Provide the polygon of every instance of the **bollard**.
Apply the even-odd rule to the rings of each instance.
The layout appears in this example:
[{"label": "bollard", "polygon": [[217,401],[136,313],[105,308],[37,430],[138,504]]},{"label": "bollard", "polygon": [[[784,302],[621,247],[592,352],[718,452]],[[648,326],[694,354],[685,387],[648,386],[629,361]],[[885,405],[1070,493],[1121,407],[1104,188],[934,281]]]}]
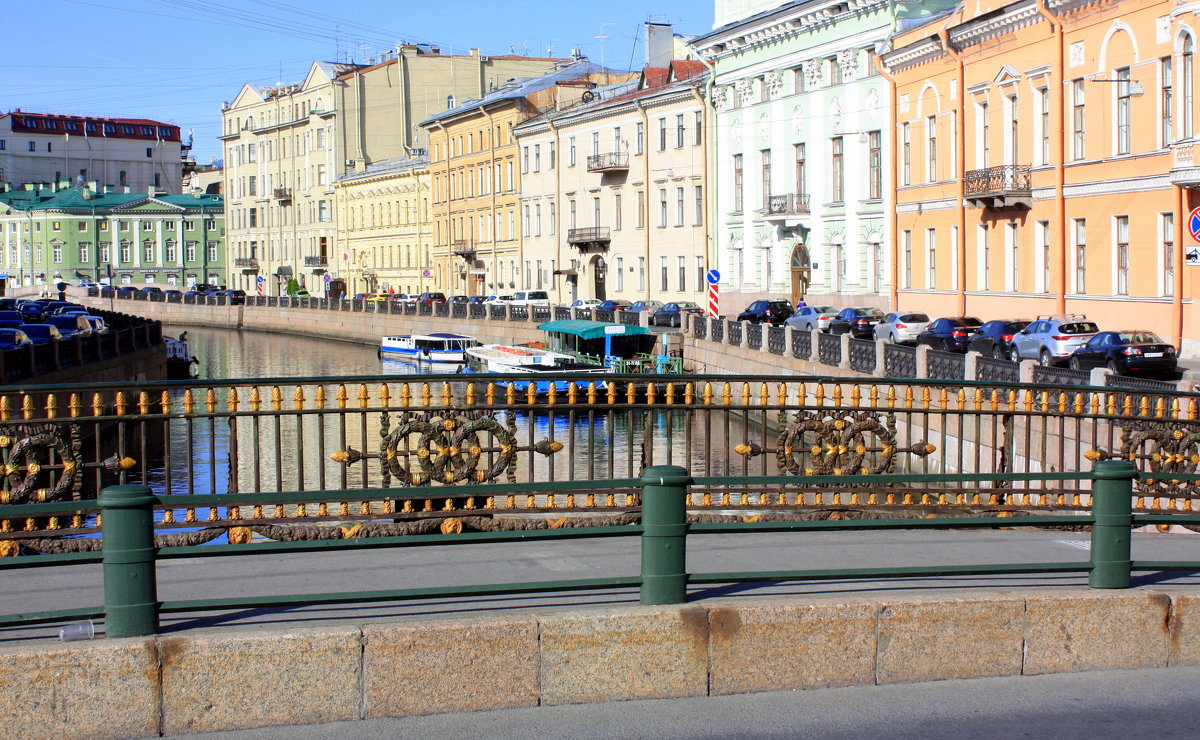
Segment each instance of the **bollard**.
[{"label": "bollard", "polygon": [[131,637],[157,634],[159,604],[156,589],[155,560],[156,551],[153,542],[153,505],[156,500],[149,487],[141,485],[117,485],[102,489],[99,500],[102,516],[104,597],[105,601],[105,632],[108,637]]},{"label": "bollard", "polygon": [[1096,462],[1093,473],[1092,509],[1094,520],[1091,536],[1091,558],[1092,568],[1089,575],[1089,586],[1093,588],[1128,588],[1130,584],[1131,561],[1132,483],[1138,473],[1131,462],[1114,460]]},{"label": "bollard", "polygon": [[688,576],[686,572],[686,489],[691,479],[686,469],[679,466],[666,465],[646,467],[641,477],[642,489],[642,529],[641,550],[642,554],[640,604],[679,604],[685,601]]}]

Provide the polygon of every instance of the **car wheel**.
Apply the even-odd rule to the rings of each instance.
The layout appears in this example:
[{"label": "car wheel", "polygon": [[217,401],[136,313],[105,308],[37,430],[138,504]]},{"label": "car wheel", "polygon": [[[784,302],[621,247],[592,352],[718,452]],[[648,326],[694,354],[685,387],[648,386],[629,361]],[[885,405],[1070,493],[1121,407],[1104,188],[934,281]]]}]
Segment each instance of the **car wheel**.
[{"label": "car wheel", "polygon": [[1039,361],[1041,365],[1046,367],[1051,366],[1054,364],[1053,360],[1050,354],[1047,350],[1043,349],[1039,356]]},{"label": "car wheel", "polygon": [[1107,362],[1107,367],[1112,373],[1116,374],[1120,374],[1116,361],[1111,360]]},{"label": "car wheel", "polygon": [[994,346],[992,352],[993,358],[1001,360],[1006,358],[1006,354],[1001,346]]},{"label": "car wheel", "polygon": [[894,333],[890,333],[884,337],[885,343],[892,344],[896,344],[897,340]]},{"label": "car wheel", "polygon": [[678,315],[672,318],[672,326],[677,327],[681,327],[681,319]]},{"label": "car wheel", "polygon": [[1083,369],[1079,360],[1077,357],[1072,357],[1069,362],[1069,367],[1070,369],[1078,371]]},{"label": "car wheel", "polygon": [[1021,357],[1019,351],[1015,346],[1010,349],[1009,356],[1010,360],[1014,362],[1020,362],[1022,358]]},{"label": "car wheel", "polygon": [[953,351],[950,340],[945,338],[941,339],[940,347],[941,351],[945,352],[949,352]]}]

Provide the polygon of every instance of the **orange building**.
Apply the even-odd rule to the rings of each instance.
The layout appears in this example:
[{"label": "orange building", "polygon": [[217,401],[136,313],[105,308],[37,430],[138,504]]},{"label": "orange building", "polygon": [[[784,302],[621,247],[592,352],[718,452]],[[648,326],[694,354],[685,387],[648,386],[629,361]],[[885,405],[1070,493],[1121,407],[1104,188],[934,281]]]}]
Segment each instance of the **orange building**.
[{"label": "orange building", "polygon": [[879,62],[894,86],[895,181],[893,306],[938,315],[968,314],[985,318],[1031,318],[1044,313],[1083,313],[1106,329],[1149,328],[1180,344],[1184,354],[1200,354],[1200,310],[1192,302],[1196,286],[1184,255],[1197,243],[1186,230],[1189,211],[1200,203],[1200,162],[1191,164],[1195,137],[1194,54],[1200,7],[1156,0],[1025,0],[1007,3],[980,1],[967,14],[962,5],[927,19],[905,18]]}]

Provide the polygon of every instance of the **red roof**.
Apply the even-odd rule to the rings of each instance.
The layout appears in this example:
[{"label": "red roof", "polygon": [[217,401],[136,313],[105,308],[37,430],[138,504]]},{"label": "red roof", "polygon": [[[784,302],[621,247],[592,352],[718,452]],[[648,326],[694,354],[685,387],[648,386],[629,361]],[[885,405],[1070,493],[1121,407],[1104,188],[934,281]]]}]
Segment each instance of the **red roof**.
[{"label": "red roof", "polygon": [[26,112],[17,109],[6,113],[0,113],[0,121],[10,119],[11,131],[16,132],[53,134],[70,134],[156,141],[181,141],[180,128],[175,125],[149,119],[133,118],[106,118]]}]

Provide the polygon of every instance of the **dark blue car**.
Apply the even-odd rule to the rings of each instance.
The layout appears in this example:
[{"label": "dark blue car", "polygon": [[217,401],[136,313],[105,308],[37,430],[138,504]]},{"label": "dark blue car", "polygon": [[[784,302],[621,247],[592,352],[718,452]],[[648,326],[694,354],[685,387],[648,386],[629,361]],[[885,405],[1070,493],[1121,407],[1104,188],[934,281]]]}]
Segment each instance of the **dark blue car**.
[{"label": "dark blue car", "polygon": [[50,324],[36,323],[23,325],[22,330],[35,345],[47,344],[53,341],[61,340],[62,336],[58,328]]},{"label": "dark blue car", "polygon": [[927,345],[935,349],[950,352],[966,352],[970,338],[984,323],[979,319],[971,316],[942,317],[930,323],[926,330],[917,336],[917,345]]},{"label": "dark blue car", "polygon": [[0,328],[0,351],[6,350],[15,349],[23,345],[31,344],[31,340],[21,329],[5,328]]},{"label": "dark blue car", "polygon": [[31,301],[28,301],[21,304],[18,310],[25,321],[34,322],[40,322],[42,318],[44,306],[43,304]]},{"label": "dark blue car", "polygon": [[650,315],[650,321],[651,325],[664,325],[678,327],[682,325],[682,315],[686,313],[691,314],[703,314],[703,309],[692,301],[680,301],[678,302],[670,302]]},{"label": "dark blue car", "polygon": [[968,340],[968,350],[998,359],[1008,359],[1011,351],[1011,343],[1015,334],[1030,324],[1030,320],[1001,320],[986,321]]},{"label": "dark blue car", "polygon": [[597,310],[616,311],[620,310],[621,311],[629,310],[632,305],[629,301],[621,299],[610,299],[604,301],[596,307]]},{"label": "dark blue car", "polygon": [[1074,351],[1068,362],[1070,369],[1087,370],[1098,367],[1106,367],[1117,374],[1154,374],[1173,378],[1177,372],[1177,352],[1174,346],[1166,342],[1153,331],[1145,330],[1101,331]]}]

